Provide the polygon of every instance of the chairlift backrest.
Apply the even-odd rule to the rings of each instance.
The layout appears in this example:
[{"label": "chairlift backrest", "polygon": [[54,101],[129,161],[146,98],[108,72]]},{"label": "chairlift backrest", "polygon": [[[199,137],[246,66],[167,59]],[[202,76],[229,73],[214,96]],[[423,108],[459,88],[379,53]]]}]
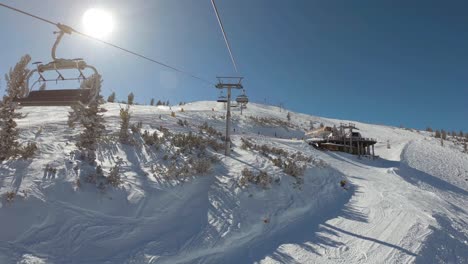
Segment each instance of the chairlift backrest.
[{"label": "chairlift backrest", "polygon": [[220,96],[219,98],[218,96],[217,102],[227,103],[225,102],[229,101],[226,99],[228,98],[224,96]]}]

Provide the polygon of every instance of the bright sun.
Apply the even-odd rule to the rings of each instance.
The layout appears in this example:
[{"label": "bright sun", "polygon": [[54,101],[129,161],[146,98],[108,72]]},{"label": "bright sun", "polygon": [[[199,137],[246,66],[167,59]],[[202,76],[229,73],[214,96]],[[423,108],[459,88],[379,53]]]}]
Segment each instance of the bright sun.
[{"label": "bright sun", "polygon": [[114,22],[112,17],[110,13],[105,11],[101,9],[92,8],[87,10],[84,14],[82,19],[84,26],[85,32],[90,35],[97,38],[106,38],[113,30],[114,26]]}]

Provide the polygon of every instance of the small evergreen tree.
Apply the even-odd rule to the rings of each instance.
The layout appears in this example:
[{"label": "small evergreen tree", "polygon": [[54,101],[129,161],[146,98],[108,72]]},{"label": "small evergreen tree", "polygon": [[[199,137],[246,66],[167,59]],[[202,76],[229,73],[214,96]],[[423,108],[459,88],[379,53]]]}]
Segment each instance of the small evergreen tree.
[{"label": "small evergreen tree", "polygon": [[[75,123],[79,123],[84,128],[78,139],[76,146],[81,150],[83,155],[90,163],[94,163],[96,156],[97,144],[103,135],[105,130],[104,119],[101,113],[105,111],[105,109],[101,108],[102,96],[99,96],[86,107],[80,104],[72,106],[73,111],[69,113],[68,123],[70,127],[73,127]],[[99,93],[101,86],[101,76],[94,74],[83,82],[81,86],[82,90],[83,88],[96,89]]]},{"label": "small evergreen tree", "polygon": [[162,103],[159,99],[156,104],[158,106],[162,105]]},{"label": "small evergreen tree", "polygon": [[0,162],[16,155],[20,153],[20,146],[18,142],[19,133],[16,128],[17,126],[15,119],[25,118],[24,115],[15,112],[19,107],[17,103],[13,102],[14,97],[23,97],[27,91],[28,87],[25,87],[26,79],[30,71],[27,67],[31,59],[29,55],[24,55],[12,70],[11,68],[9,72],[5,77],[7,84],[6,94],[0,104]]},{"label": "small evergreen tree", "polygon": [[116,96],[115,92],[112,92],[111,95],[109,95],[108,99],[107,97],[107,102],[114,103],[115,101],[115,96]]},{"label": "small evergreen tree", "polygon": [[290,121],[291,121],[291,115],[289,111],[287,114],[287,120]]},{"label": "small evergreen tree", "polygon": [[153,106],[154,106],[154,98],[152,98],[150,102],[150,105]]},{"label": "small evergreen tree", "polygon": [[438,130],[436,130],[435,132],[435,136],[434,134],[435,138],[440,138],[441,136],[441,132]]},{"label": "small evergreen tree", "polygon": [[426,130],[428,132],[433,132],[433,129],[431,127],[427,127]]},{"label": "small evergreen tree", "polygon": [[129,141],[129,132],[128,134],[130,120],[131,116],[129,111],[130,109],[130,107],[128,105],[126,109],[121,108],[120,111],[120,116],[121,120],[120,125],[119,139],[121,143],[128,143]]},{"label": "small evergreen tree", "polygon": [[460,130],[458,136],[461,138],[463,138],[464,134],[462,130]]},{"label": "small evergreen tree", "polygon": [[134,103],[134,94],[131,92],[128,96],[128,103],[129,105],[133,105]]},{"label": "small evergreen tree", "polygon": [[168,102],[167,100],[165,105],[167,106],[171,105],[169,103],[169,99]]},{"label": "small evergreen tree", "polygon": [[447,132],[446,131],[442,129],[441,132],[441,138],[444,140],[446,140],[447,136]]}]

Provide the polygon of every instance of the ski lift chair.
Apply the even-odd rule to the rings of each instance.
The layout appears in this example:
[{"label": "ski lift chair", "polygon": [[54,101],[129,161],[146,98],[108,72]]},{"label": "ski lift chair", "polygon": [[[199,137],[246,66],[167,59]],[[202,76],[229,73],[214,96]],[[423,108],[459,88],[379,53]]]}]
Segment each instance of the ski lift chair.
[{"label": "ski lift chair", "polygon": [[226,103],[228,102],[226,101],[228,101],[226,96],[225,96],[221,93],[222,94],[218,97],[217,102]]},{"label": "ski lift chair", "polygon": [[245,95],[245,90],[244,90],[242,95],[237,96],[236,101],[239,104],[246,104],[250,101],[249,100],[246,94]]},{"label": "ski lift chair", "polygon": [[[71,34],[72,29],[67,26],[58,23],[59,30],[58,35],[52,49],[52,57],[53,61],[47,64],[43,64],[40,62],[33,63],[36,65],[36,69],[32,70],[27,77],[25,85],[23,88],[23,93],[13,100],[23,106],[70,106],[78,104],[81,104],[86,106],[98,97],[100,91],[95,87],[82,87],[75,89],[45,90],[43,85],[39,90],[33,90],[36,84],[44,83],[54,81],[57,83],[63,81],[74,80],[83,81],[87,79],[82,72],[86,69],[90,69],[97,75],[98,73],[95,67],[89,65],[82,59],[68,59],[56,58],[55,53],[57,47],[61,39],[65,33]],[[64,78],[61,72],[63,70],[77,70],[79,74],[78,78]],[[54,70],[59,76],[55,79],[46,79],[43,74]],[[39,76],[38,80],[33,83],[30,88],[29,83],[31,78],[36,72]]]}]

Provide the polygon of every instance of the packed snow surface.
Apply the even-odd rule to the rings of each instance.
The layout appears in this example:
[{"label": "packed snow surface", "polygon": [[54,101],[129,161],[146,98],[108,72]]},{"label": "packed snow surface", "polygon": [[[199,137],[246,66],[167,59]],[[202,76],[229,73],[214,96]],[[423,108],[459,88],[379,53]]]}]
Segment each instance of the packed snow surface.
[{"label": "packed snow surface", "polygon": [[[97,162],[108,172],[118,157],[123,158],[122,185],[101,190],[88,183],[75,184],[77,160],[69,154],[76,149],[75,142],[80,129],[67,127],[68,107],[22,108],[27,117],[18,121],[22,142],[37,142],[39,150],[32,160],[7,160],[0,165],[0,263],[468,263],[468,155],[454,142],[446,141],[443,146],[430,133],[354,122],[364,136],[378,139],[375,150],[379,158],[358,157],[343,153],[316,150],[302,140],[306,130],[321,123],[331,126],[347,121],[322,118],[291,112],[291,121],[287,120],[287,111],[273,106],[249,104],[241,116],[239,109],[233,110],[233,153],[228,159],[220,153],[213,153],[221,159],[208,174],[192,176],[182,181],[171,180],[152,172],[152,166],[164,161],[161,153],[140,145],[127,145],[108,140],[100,145]],[[131,106],[132,122],[143,122],[143,130],[154,131],[163,126],[176,133],[199,132],[198,126],[205,122],[224,133],[223,104],[214,102],[195,102],[180,106]],[[241,138],[248,138],[255,144],[280,148],[291,153],[300,152],[320,162],[308,165],[301,182],[283,172],[259,152],[241,148]],[[254,185],[241,188],[239,181],[243,168],[265,171],[275,179],[267,189]],[[119,104],[104,104],[107,131],[110,136],[119,130]],[[16,193],[14,201],[6,202],[7,191]],[[178,126],[177,119],[186,120],[190,126]],[[46,165],[57,169],[54,173],[44,171]],[[340,187],[340,180],[347,180],[347,190]]]}]

